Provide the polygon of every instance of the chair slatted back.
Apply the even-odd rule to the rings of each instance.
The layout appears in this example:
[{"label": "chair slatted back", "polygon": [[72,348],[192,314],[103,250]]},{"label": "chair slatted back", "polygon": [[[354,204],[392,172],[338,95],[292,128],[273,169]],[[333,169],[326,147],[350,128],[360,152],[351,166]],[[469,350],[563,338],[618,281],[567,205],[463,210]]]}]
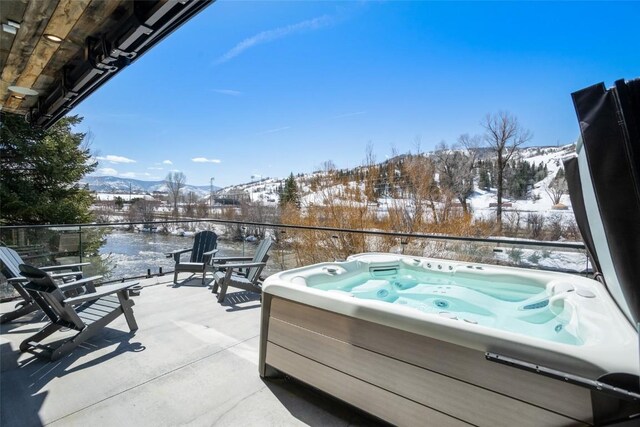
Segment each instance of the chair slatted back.
[{"label": "chair slatted back", "polygon": [[190,262],[204,262],[203,258],[203,254],[216,248],[217,246],[217,235],[212,231],[202,231],[195,234],[193,248],[191,253]]},{"label": "chair slatted back", "polygon": [[[266,263],[269,257],[268,252],[271,247],[273,243],[272,238],[268,237],[261,241],[256,250],[256,252],[252,261],[255,262],[262,262]],[[264,267],[251,267],[248,271],[246,276],[248,280],[255,283]]]},{"label": "chair slatted back", "polygon": [[10,248],[6,247],[0,247],[0,261],[2,261],[2,272],[5,276],[7,278],[19,277],[21,274],[18,266],[24,263],[19,254],[14,250]]},{"label": "chair slatted back", "polygon": [[[8,247],[0,246],[0,260],[2,264],[2,273],[7,279],[21,276],[19,265],[24,263],[19,254],[14,250]],[[14,288],[26,302],[31,301],[31,296],[20,283],[12,283]]]},{"label": "chair slatted back", "polygon": [[84,322],[78,316],[73,307],[64,304],[65,296],[51,277],[44,271],[29,265],[21,264],[19,268],[21,275],[30,281],[25,287],[29,292],[36,302],[53,323],[62,324],[81,331],[85,326]]}]

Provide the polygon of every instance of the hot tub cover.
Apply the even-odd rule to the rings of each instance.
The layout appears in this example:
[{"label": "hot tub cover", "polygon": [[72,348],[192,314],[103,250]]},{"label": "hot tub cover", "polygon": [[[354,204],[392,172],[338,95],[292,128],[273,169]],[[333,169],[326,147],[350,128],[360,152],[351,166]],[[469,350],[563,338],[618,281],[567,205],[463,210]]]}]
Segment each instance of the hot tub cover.
[{"label": "hot tub cover", "polygon": [[577,147],[578,157],[565,161],[566,176],[577,222],[596,268],[616,302],[629,320],[636,326],[640,319],[640,78],[630,81],[618,80],[610,90],[602,83],[583,89],[572,94],[581,134]]}]

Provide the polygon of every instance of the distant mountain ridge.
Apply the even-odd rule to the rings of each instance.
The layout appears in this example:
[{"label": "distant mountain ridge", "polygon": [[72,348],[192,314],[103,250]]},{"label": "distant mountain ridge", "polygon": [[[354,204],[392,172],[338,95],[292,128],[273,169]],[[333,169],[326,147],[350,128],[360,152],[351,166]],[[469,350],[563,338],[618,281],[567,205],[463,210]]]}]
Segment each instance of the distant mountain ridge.
[{"label": "distant mountain ridge", "polygon": [[[517,153],[517,159],[525,161],[533,165],[543,164],[548,168],[549,174],[540,188],[536,191],[541,194],[541,197],[548,198],[544,190],[549,181],[553,178],[560,167],[563,159],[574,154],[576,142],[564,145],[534,146],[518,148]],[[272,178],[268,177],[260,180],[236,184],[222,188],[218,194],[220,196],[242,192],[246,193],[251,200],[274,205],[279,202],[279,190],[284,187],[286,178]],[[311,193],[308,183],[312,177],[324,174],[323,170],[311,172],[294,174],[295,179],[300,190],[303,199]],[[480,146],[478,155],[480,160],[495,160],[495,154],[488,148]],[[406,158],[410,154],[401,154],[395,157],[376,164],[376,166],[382,166],[388,161]],[[343,171],[351,171],[366,168],[366,166],[357,166]],[[432,157],[434,152],[424,152],[425,156]],[[478,194],[477,192],[470,198],[470,202]],[[317,199],[313,203],[320,203]]]},{"label": "distant mountain ridge", "polygon": [[[167,187],[165,181],[147,181],[135,179],[110,176],[87,176],[80,182],[83,184],[88,184],[90,190],[103,193],[130,193],[134,194],[151,193],[155,191],[163,192],[167,192]],[[204,197],[209,195],[211,188],[209,185],[199,186],[194,186],[186,184],[183,191],[187,193],[192,191],[200,197]],[[216,191],[220,189],[220,187],[213,186],[213,190]]]},{"label": "distant mountain ridge", "polygon": [[[167,192],[167,187],[164,181],[146,181],[129,178],[106,176],[87,176],[81,182],[89,185],[89,189],[96,192],[108,193],[135,194],[151,193],[155,191]],[[269,204],[277,204],[279,198],[278,191],[284,184],[286,178],[275,178],[267,177],[259,180],[222,187],[213,186],[214,191],[220,191],[218,197],[239,192],[246,192],[252,200],[259,201]],[[519,158],[534,164],[542,163],[549,166],[554,174],[560,166],[562,158],[572,154],[575,150],[575,143],[559,146],[541,146],[523,147],[518,150]],[[211,189],[210,185],[194,186],[187,184],[183,190],[184,194],[192,191],[200,198],[209,197]],[[294,174],[299,186],[304,193],[306,189],[305,182],[315,175],[324,173],[321,171]],[[493,153],[488,148],[484,147],[479,149],[480,158],[484,160],[494,158]],[[409,154],[400,154],[397,158],[403,158]],[[429,152],[424,155],[431,156],[434,152]],[[358,166],[351,169],[359,169],[364,166]]]}]

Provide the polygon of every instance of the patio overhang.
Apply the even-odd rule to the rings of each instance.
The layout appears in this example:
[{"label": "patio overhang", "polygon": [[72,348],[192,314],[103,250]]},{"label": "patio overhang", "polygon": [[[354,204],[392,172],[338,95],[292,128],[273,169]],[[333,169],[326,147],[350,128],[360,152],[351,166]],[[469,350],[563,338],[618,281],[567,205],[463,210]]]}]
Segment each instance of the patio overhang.
[{"label": "patio overhang", "polygon": [[94,91],[184,23],[215,1],[213,0],[3,0],[0,9],[0,103],[1,112],[23,115],[28,122],[35,126],[48,128]]}]

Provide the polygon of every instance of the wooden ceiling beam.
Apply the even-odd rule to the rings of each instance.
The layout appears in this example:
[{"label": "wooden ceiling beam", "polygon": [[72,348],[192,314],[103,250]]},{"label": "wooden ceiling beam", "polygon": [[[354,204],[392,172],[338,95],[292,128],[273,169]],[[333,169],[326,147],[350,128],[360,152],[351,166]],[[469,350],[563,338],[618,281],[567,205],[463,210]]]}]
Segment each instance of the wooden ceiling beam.
[{"label": "wooden ceiling beam", "polygon": [[[24,15],[28,2],[28,0],[2,0],[0,7],[0,20],[2,24],[6,24],[10,21],[19,23],[23,21]],[[16,34],[12,34],[4,31],[0,31],[0,70],[3,69],[16,36]]]},{"label": "wooden ceiling beam", "polygon": [[[43,34],[52,34],[64,39],[66,38],[82,15],[89,4],[91,0],[61,0],[58,4],[45,29]],[[40,37],[23,71],[17,81],[15,85],[31,88],[36,80],[58,49],[60,44],[52,42]],[[9,108],[18,108],[21,100],[10,98],[5,105]]]},{"label": "wooden ceiling beam", "polygon": [[[0,111],[23,115],[32,125],[48,127],[117,73],[189,19],[211,4],[214,0],[1,0],[0,13],[3,23],[8,19],[22,24],[16,34],[0,33]],[[22,100],[11,96],[8,87],[13,85],[29,88],[38,92],[39,96],[27,96]],[[42,37],[47,33],[63,38],[61,43],[52,42]]]},{"label": "wooden ceiling beam", "polygon": [[111,17],[117,8],[128,7],[131,3],[131,9],[133,3],[129,2],[122,3],[117,1],[92,0],[82,16],[73,28],[66,39],[60,45],[58,50],[53,58],[49,62],[36,81],[35,86],[42,87],[39,83],[41,80],[45,83],[47,78],[60,79],[61,75],[60,71],[67,65],[71,64],[74,57],[78,56],[82,57],[82,53],[85,46],[85,41],[88,35],[94,35],[113,25]]},{"label": "wooden ceiling beam", "polygon": [[3,68],[0,78],[0,99],[5,109],[9,111],[16,110],[8,108],[7,102],[11,95],[8,91],[8,87],[16,84],[16,80],[24,69],[31,55],[39,37],[43,32],[47,22],[57,6],[57,1],[46,2],[44,1],[30,1],[27,6],[24,13],[24,18],[19,29],[16,34],[6,63]]}]

